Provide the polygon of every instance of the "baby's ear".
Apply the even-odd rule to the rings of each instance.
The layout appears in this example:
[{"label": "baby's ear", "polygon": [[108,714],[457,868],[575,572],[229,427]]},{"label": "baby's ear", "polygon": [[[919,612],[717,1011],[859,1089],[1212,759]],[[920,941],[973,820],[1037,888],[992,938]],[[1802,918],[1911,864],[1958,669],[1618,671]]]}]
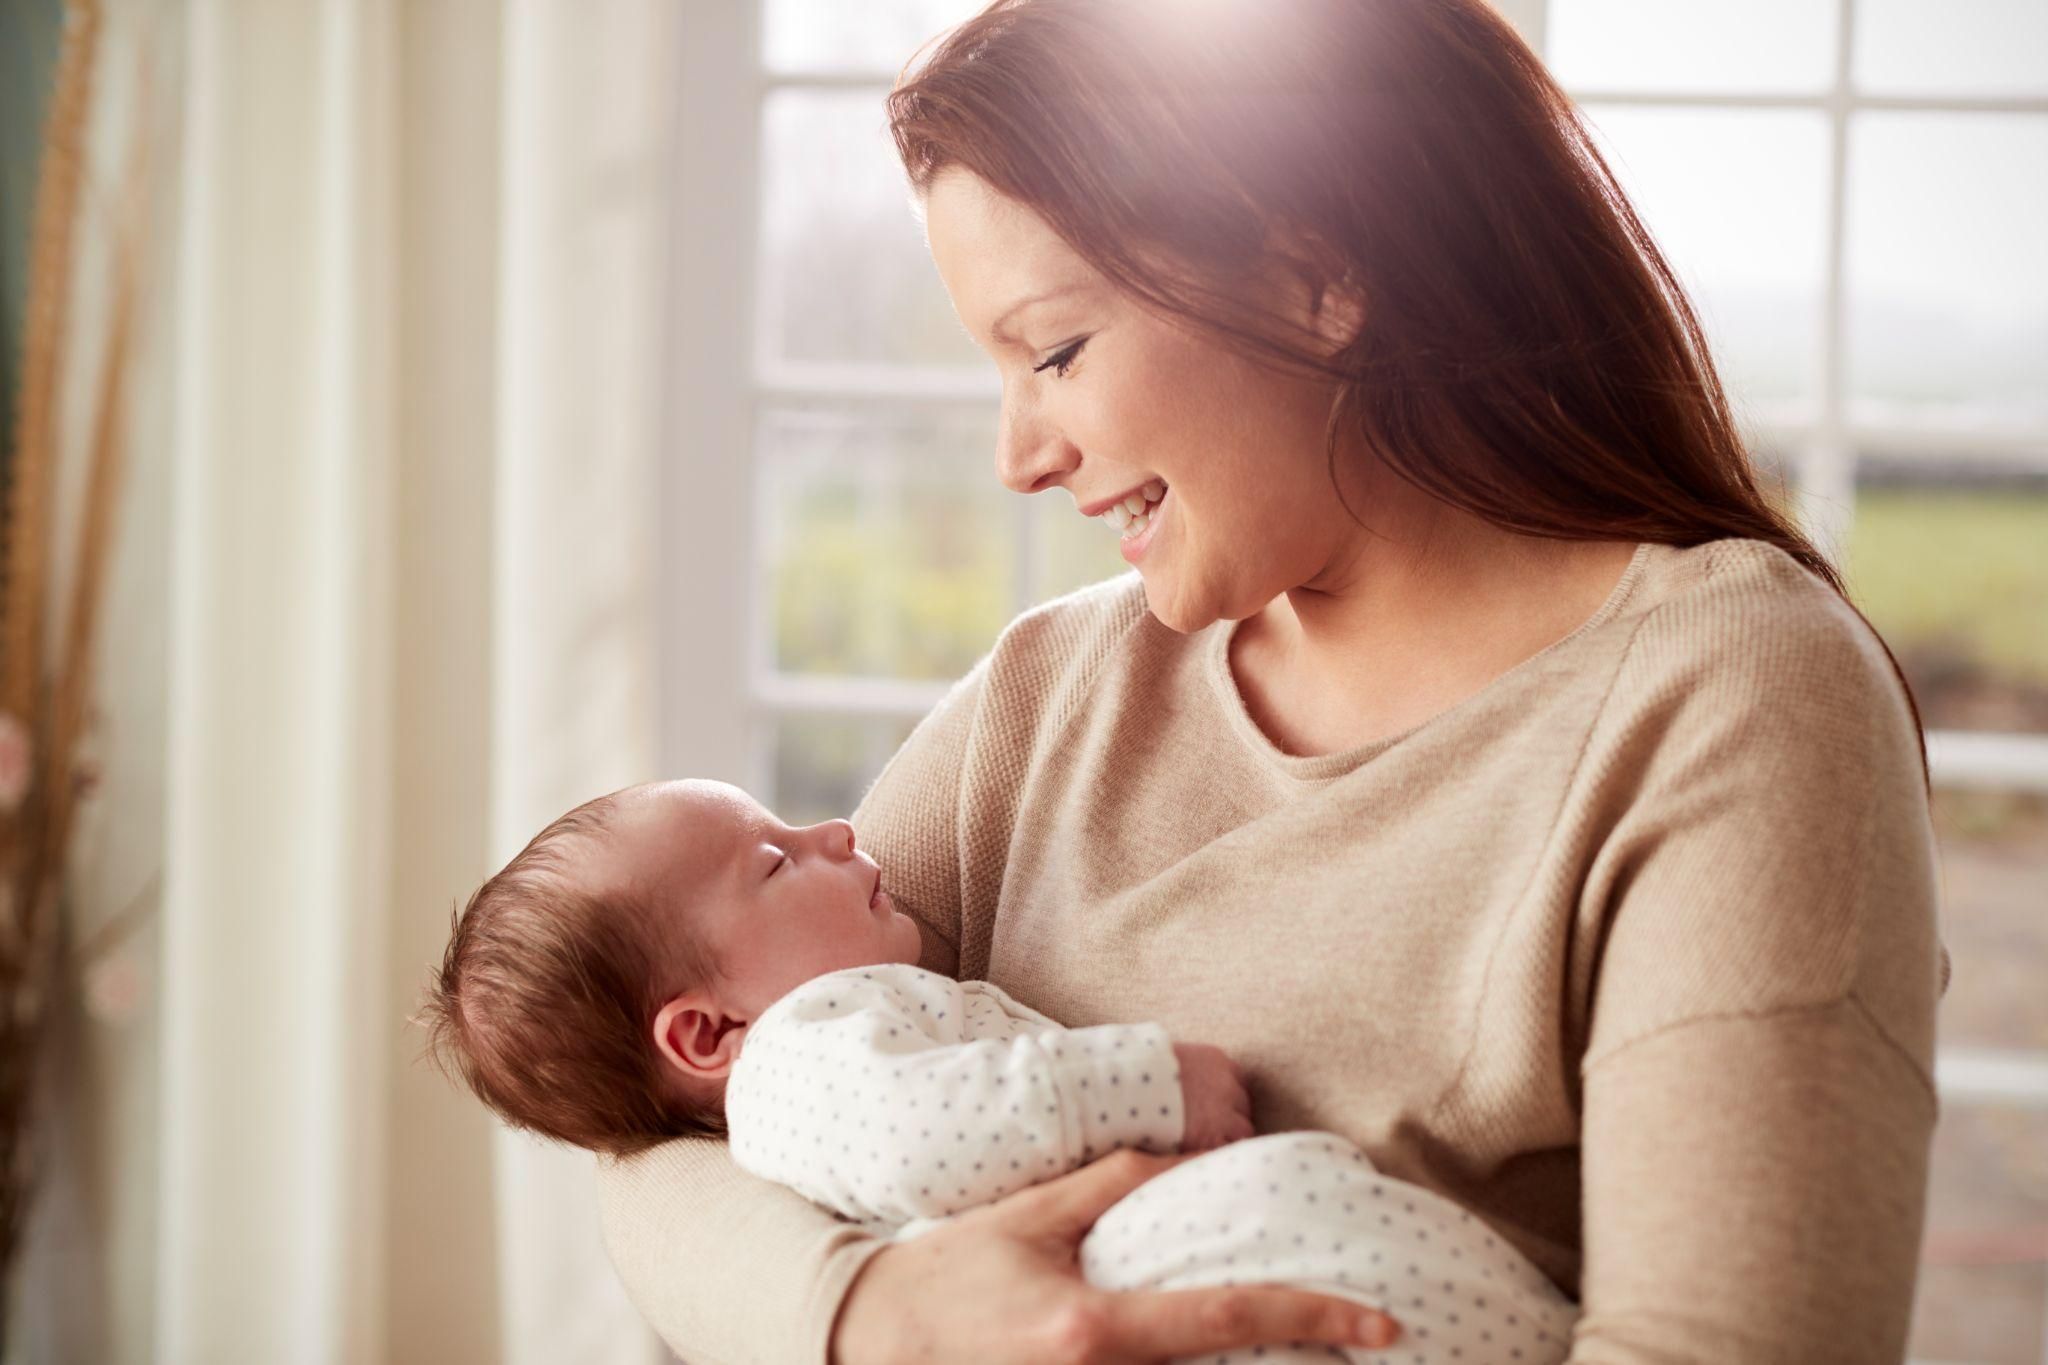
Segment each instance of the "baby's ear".
[{"label": "baby's ear", "polygon": [[652,1024],[653,1041],[662,1058],[687,1080],[709,1080],[725,1077],[738,1057],[747,1023],[726,1011],[706,992],[697,990],[674,997],[659,1009]]}]

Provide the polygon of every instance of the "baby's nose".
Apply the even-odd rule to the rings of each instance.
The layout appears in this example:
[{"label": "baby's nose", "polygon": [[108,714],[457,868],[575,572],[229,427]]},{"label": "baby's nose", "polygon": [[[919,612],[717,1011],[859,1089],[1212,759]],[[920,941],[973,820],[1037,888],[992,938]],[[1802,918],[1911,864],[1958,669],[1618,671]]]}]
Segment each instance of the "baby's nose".
[{"label": "baby's nose", "polygon": [[852,855],[856,847],[856,837],[853,827],[848,820],[836,819],[824,823],[825,846],[834,854],[843,857]]}]

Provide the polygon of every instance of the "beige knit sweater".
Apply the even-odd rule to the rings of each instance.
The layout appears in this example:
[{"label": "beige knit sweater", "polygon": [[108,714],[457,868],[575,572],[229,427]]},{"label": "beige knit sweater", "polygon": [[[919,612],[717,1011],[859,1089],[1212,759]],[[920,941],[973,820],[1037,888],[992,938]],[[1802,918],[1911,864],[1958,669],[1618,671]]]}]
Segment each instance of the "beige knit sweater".
[{"label": "beige knit sweater", "polygon": [[[1572,1361],[1897,1362],[1910,1314],[1935,1097],[1931,1079],[1935,1004],[1941,987],[1932,836],[1918,753],[1903,694],[1875,637],[1828,588],[1764,543],[1726,540],[1686,550],[1643,545],[1608,600],[1582,627],[1416,729],[1344,754],[1302,758],[1280,752],[1252,722],[1228,672],[1229,623],[1181,637],[1152,620],[1130,575],[1024,615],[909,739],[854,816],[894,898],[926,926],[926,967],[992,982],[1068,1025],[1157,1019],[1178,1038],[1224,1045],[1246,1066],[1260,1131],[1321,1128],[1353,1138],[1390,1174],[1434,1188],[1482,1216],[1585,1305]],[[794,1194],[737,1171],[717,1142],[685,1139],[601,1172],[608,1245],[635,1303],[690,1365],[824,1361],[833,1314],[873,1244]]]}]

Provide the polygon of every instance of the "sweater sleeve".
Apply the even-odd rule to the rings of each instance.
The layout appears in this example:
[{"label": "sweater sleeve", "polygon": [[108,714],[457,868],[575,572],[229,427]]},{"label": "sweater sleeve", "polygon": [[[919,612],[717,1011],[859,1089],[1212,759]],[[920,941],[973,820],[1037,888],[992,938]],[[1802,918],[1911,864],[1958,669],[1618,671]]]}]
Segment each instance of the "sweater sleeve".
[{"label": "sweater sleeve", "polygon": [[1693,664],[1645,690],[1653,698],[1604,757],[1641,773],[1587,884],[1588,916],[1602,934],[1583,1060],[1584,1306],[1573,1362],[1844,1362],[1902,1358],[1909,1319],[1936,1101],[1932,1078],[1934,1008],[1940,988],[1933,841],[1917,743],[1904,698],[1874,637],[1847,610],[1834,602],[1762,631],[1735,615],[1645,621],[1643,635],[1666,634],[1648,654],[1670,658],[1681,639],[1702,642]]},{"label": "sweater sleeve", "polygon": [[1182,1111],[1176,1059],[1165,1030],[1156,1024],[1108,1025],[1076,1030],[1029,1026],[1014,1032],[998,991],[907,967],[878,967],[831,974],[803,985],[775,1005],[750,1032],[725,1094],[732,1155],[741,1168],[788,1186],[850,1219],[910,1220],[943,1217],[1071,1170],[1096,1156],[1124,1145],[1170,1151],[1182,1136]]},{"label": "sweater sleeve", "polygon": [[1597,1064],[1586,1077],[1583,1136],[1586,1249],[1583,1307],[1571,1358],[1577,1365],[1738,1361],[1769,1365],[1818,1365],[1903,1359],[1912,1304],[1929,1143],[1937,1106],[1924,1076],[1886,1040],[1860,1002],[1852,997],[1802,1010],[1694,1021],[1664,1030]]},{"label": "sweater sleeve", "polygon": [[824,1365],[840,1303],[866,1260],[885,1245],[785,1188],[761,1180],[736,1167],[723,1140],[690,1138],[670,1141],[632,1158],[598,1160],[600,1212],[607,1251],[633,1303],[671,1350],[689,1365]]}]

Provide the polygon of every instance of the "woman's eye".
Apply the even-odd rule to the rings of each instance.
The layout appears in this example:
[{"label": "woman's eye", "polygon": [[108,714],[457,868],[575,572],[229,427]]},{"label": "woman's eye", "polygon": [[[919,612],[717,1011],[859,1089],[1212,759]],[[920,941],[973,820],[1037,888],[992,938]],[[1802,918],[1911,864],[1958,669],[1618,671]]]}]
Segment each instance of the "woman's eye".
[{"label": "woman's eye", "polygon": [[1064,378],[1088,339],[1083,338],[1072,343],[1032,369],[1034,373],[1040,373],[1049,368],[1054,369],[1059,377]]}]

